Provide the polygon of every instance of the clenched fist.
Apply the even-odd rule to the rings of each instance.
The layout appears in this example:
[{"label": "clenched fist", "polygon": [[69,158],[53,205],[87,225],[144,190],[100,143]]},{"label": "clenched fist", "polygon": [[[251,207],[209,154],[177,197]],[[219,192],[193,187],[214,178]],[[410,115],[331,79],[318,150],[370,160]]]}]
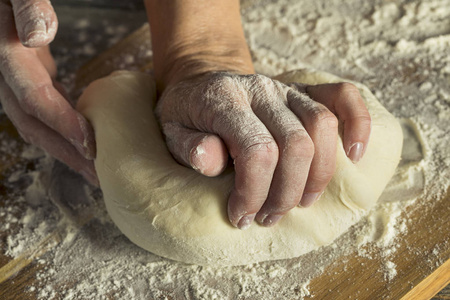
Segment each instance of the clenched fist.
[{"label": "clenched fist", "polygon": [[350,159],[357,162],[362,156],[370,134],[370,117],[356,87],[347,83],[308,86],[296,84],[288,86],[261,75],[239,75],[223,72],[210,72],[168,86],[160,97],[157,112],[170,151],[179,162],[207,176],[215,176],[221,173],[227,165],[230,155],[236,171],[235,184],[228,201],[228,214],[231,224],[245,230],[255,219],[262,225],[271,226],[296,205],[308,206],[318,199],[334,174],[338,131],[337,113],[344,123],[344,145]]}]

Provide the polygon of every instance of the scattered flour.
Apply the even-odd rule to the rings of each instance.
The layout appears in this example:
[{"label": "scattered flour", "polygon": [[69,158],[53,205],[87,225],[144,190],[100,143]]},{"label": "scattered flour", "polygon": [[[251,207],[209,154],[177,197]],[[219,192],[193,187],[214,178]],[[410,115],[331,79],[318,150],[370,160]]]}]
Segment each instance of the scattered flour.
[{"label": "scattered flour", "polygon": [[397,275],[396,266],[392,261],[387,261],[384,263],[385,271],[385,279],[389,281],[390,281]]},{"label": "scattered flour", "polygon": [[[267,75],[273,75],[291,69],[311,66],[365,83],[389,110],[402,119],[406,140],[402,164],[378,205],[368,216],[332,244],[295,259],[255,264],[246,266],[214,268],[181,264],[158,257],[135,246],[122,235],[108,217],[99,191],[85,184],[81,178],[60,166],[34,147],[22,145],[0,132],[0,163],[9,166],[7,177],[1,182],[11,196],[0,209],[0,232],[6,233],[6,239],[1,241],[0,248],[10,256],[16,257],[49,235],[59,236],[59,243],[37,259],[37,263],[43,266],[36,275],[36,285],[27,288],[27,292],[43,299],[127,299],[296,299],[314,297],[309,288],[310,281],[325,271],[336,259],[356,252],[359,256],[372,258],[374,248],[379,249],[383,263],[383,274],[386,281],[396,280],[397,272],[396,265],[391,259],[398,246],[398,237],[407,232],[410,213],[415,206],[432,206],[434,201],[446,193],[450,185],[450,58],[450,6],[448,1],[393,1],[321,0],[315,1],[282,0],[255,2],[248,1],[243,16],[244,27],[257,71]],[[127,55],[110,63],[120,67],[138,62],[140,57]],[[89,20],[84,19],[74,25],[83,40],[83,31],[89,30]],[[96,54],[97,49],[89,46],[75,50],[90,56]],[[7,165],[14,153],[22,153],[20,162],[13,165]],[[443,249],[437,245],[429,254],[430,263]],[[60,52],[58,60],[63,63],[70,60],[70,54]],[[70,82],[74,77],[73,72],[63,74],[63,81]],[[148,49],[141,49],[142,56],[151,54]],[[116,32],[114,28],[106,27],[105,32]]]}]

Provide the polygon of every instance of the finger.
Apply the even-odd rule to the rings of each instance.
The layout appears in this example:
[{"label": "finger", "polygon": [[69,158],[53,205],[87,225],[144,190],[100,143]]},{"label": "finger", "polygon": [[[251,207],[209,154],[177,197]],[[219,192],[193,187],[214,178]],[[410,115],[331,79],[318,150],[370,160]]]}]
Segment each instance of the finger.
[{"label": "finger", "polygon": [[338,134],[338,121],[335,115],[320,103],[314,101],[306,95],[290,89],[287,96],[289,106],[296,115],[300,117],[306,129],[314,144],[314,157],[312,161],[302,198],[300,202],[301,206],[307,207],[313,204],[321,195],[334,174],[336,166],[336,150]]},{"label": "finger", "polygon": [[327,84],[307,87],[307,91],[311,98],[323,104],[334,113],[336,114],[343,123],[343,143],[345,151],[353,163],[357,163],[363,156],[368,143],[371,129],[371,118],[357,87],[351,83],[345,83]]},{"label": "finger", "polygon": [[[55,80],[53,80],[53,85],[58,92],[66,99],[70,98],[64,86],[59,82]],[[72,101],[71,104],[72,105],[73,105]]]},{"label": "finger", "polygon": [[201,132],[187,128],[178,123],[172,122],[161,125],[166,138],[166,143],[170,151],[178,162],[186,166],[191,167],[198,172],[207,176],[216,176],[223,172],[228,163],[228,152],[226,147],[222,140],[216,135]]},{"label": "finger", "polygon": [[[259,98],[255,98],[252,102],[252,107],[255,113],[268,129],[274,137],[280,151],[278,163],[275,170],[269,194],[264,204],[256,216],[256,220],[261,224],[265,226],[272,226],[276,223],[290,210],[299,204],[310,169],[310,165],[314,155],[314,145],[305,128],[299,119],[285,104],[286,100],[285,95],[280,84],[280,88],[274,88],[279,91],[278,95],[268,91],[260,94]],[[260,86],[272,88],[279,83],[267,83]]]},{"label": "finger", "polygon": [[11,0],[17,32],[19,38],[23,45],[30,47],[39,47],[47,45],[54,39],[57,29],[58,23],[56,15],[49,0]]},{"label": "finger", "polygon": [[[192,128],[197,128],[203,132],[211,132],[220,137],[225,144],[234,163],[235,171],[235,183],[228,200],[228,216],[232,225],[243,230],[250,226],[267,197],[273,175],[278,159],[278,148],[272,136],[265,126],[254,114],[249,104],[248,93],[248,86],[237,80],[232,76],[218,76],[202,88],[185,85],[180,85],[176,88],[166,90],[162,101],[170,101],[168,105],[161,105],[156,109],[162,123],[176,121]],[[184,101],[170,102],[179,97],[180,94],[189,98]],[[197,100],[205,97],[201,102]],[[217,101],[220,96],[220,102]]]},{"label": "finger", "polygon": [[80,155],[76,149],[56,132],[35,118],[26,114],[18,104],[12,91],[1,87],[0,90],[0,97],[1,103],[6,113],[9,117],[16,127],[19,133],[24,139],[27,142],[37,146],[46,151],[52,156],[66,164],[74,170],[82,175],[92,184],[97,186],[99,185],[93,162]]},{"label": "finger", "polygon": [[[225,143],[234,162],[235,170],[235,184],[231,192],[228,203],[228,215],[232,225],[241,229],[245,229],[249,227],[260,209],[267,198],[274,171],[278,160],[278,146],[268,130],[260,120],[256,117],[248,103],[248,99],[235,99],[234,94],[227,94],[223,95],[223,106],[217,111],[212,126],[212,131],[218,134]],[[238,90],[242,88],[234,85],[238,83],[229,78],[225,78],[223,84],[228,86],[229,90]]]},{"label": "finger", "polygon": [[[64,87],[60,82],[56,81],[57,71],[56,65],[52,55],[51,56],[50,48],[49,46],[45,46],[36,49],[36,53],[39,59],[42,63],[45,68],[52,79],[52,83],[54,87],[65,99],[69,100],[69,95]],[[73,107],[74,107],[73,103],[70,102]]]},{"label": "finger", "polygon": [[45,47],[36,48],[36,53],[43,66],[44,66],[50,76],[53,80],[56,78],[57,74],[57,70],[55,62],[51,54],[49,46],[43,46]]},{"label": "finger", "polygon": [[[29,49],[24,48],[20,45],[6,45],[5,50],[0,55],[0,70],[7,84],[13,91],[23,111],[35,117],[60,134],[72,144],[86,159],[93,159],[95,155],[94,133],[92,128],[85,118],[73,108],[68,102],[56,89],[53,85],[53,81],[37,56],[31,53]],[[33,65],[32,69],[26,68]]]},{"label": "finger", "polygon": [[268,131],[264,128],[255,122],[249,126],[254,127],[247,132],[237,132],[237,140],[234,140],[230,137],[225,137],[226,143],[231,150],[231,155],[234,159],[235,175],[235,184],[228,201],[228,213],[230,221],[234,226],[242,229],[246,229],[250,226],[258,212],[267,198],[273,175],[278,158],[278,147]]}]

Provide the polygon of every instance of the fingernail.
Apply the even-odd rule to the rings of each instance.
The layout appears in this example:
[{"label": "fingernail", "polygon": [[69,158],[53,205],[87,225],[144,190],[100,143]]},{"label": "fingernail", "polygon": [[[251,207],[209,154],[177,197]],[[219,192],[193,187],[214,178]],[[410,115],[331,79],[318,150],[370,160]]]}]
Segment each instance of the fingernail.
[{"label": "fingernail", "polygon": [[26,41],[24,41],[28,44],[31,44],[41,40],[44,40],[47,36],[47,28],[45,20],[41,19],[38,19],[28,23],[25,27]]},{"label": "fingernail", "polygon": [[350,147],[347,153],[347,155],[353,163],[357,163],[361,158],[363,153],[363,144],[360,142],[356,142],[358,143],[355,143],[351,146]]},{"label": "fingernail", "polygon": [[82,170],[78,172],[90,183],[95,186],[99,187],[99,183],[98,179],[96,175],[91,172],[93,171],[87,170]]},{"label": "fingernail", "polygon": [[78,122],[80,127],[81,135],[79,132],[75,137],[75,139],[70,139],[71,142],[76,148],[85,158],[89,160],[93,160],[95,157],[94,151],[89,146],[89,141],[91,140],[89,137],[89,131],[87,127],[87,120],[82,117],[81,115],[77,115]]},{"label": "fingernail", "polygon": [[189,162],[193,169],[197,171],[202,174],[204,173],[204,168],[205,170],[204,163],[202,157],[205,152],[204,148],[200,143],[199,145],[191,150],[189,157]]},{"label": "fingernail", "polygon": [[80,154],[84,155],[84,157],[86,153],[86,149],[82,146],[82,144],[77,141],[73,140],[71,141],[72,143]]},{"label": "fingernail", "polygon": [[303,194],[302,198],[300,202],[300,206],[303,207],[307,207],[311,206],[314,203],[314,201],[315,203],[322,193],[318,192],[319,193],[307,193]]},{"label": "fingernail", "polygon": [[268,215],[262,219],[261,222],[262,225],[268,227],[275,225],[282,217],[282,215]]},{"label": "fingernail", "polygon": [[237,225],[238,228],[242,230],[244,230],[248,229],[251,225],[256,215],[257,214],[251,214],[249,215],[244,215],[239,221]]},{"label": "fingernail", "polygon": [[88,156],[87,152],[87,148],[82,144],[78,141],[73,139],[70,139],[71,144],[75,147],[80,154],[87,159],[91,159],[86,156]]}]

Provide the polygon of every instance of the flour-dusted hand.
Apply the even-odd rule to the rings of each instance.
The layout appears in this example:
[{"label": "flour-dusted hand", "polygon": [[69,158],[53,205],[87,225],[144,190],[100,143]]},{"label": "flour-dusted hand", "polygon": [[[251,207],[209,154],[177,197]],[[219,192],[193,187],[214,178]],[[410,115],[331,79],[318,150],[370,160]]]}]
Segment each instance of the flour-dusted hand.
[{"label": "flour-dusted hand", "polygon": [[[262,75],[237,75],[220,72],[212,72],[179,83],[167,88],[159,100],[157,111],[169,149],[179,162],[194,169],[207,176],[216,176],[227,166],[229,153],[233,161],[236,173],[234,187],[229,198],[228,207],[229,219],[234,226],[243,229],[247,228],[255,219],[265,226],[273,225],[292,208],[300,204],[307,207],[317,200],[334,174],[338,131],[338,119],[322,102],[354,122],[347,127],[349,133],[358,136],[353,129],[361,133],[362,138],[356,140],[365,143],[368,137],[368,132],[361,131],[357,124],[360,117],[364,115],[363,121],[369,120],[364,104],[349,84],[336,84],[312,86],[307,87],[296,85],[292,88]],[[314,100],[305,92],[307,88],[313,90]]]},{"label": "flour-dusted hand", "polygon": [[[343,125],[343,147],[348,157],[353,163],[357,163],[363,156],[368,143],[371,129],[371,118],[357,87],[351,83],[344,82],[340,83],[313,85],[308,86],[296,83],[289,84],[290,86],[300,92],[307,93],[309,97],[322,104],[337,117]],[[332,139],[327,139],[326,127],[314,127],[315,121],[306,115],[315,113],[304,109],[292,102],[291,109],[305,121],[304,125],[315,143],[315,154],[312,162],[301,205],[305,207],[310,206],[318,199],[331,178],[329,171],[335,169],[328,164],[334,164],[334,156],[323,154],[331,151],[335,151],[335,148],[331,149],[332,145]],[[323,118],[319,116],[318,119],[323,122]],[[307,123],[308,119],[313,122]],[[333,160],[329,160],[332,156]]]},{"label": "flour-dusted hand", "polygon": [[228,200],[228,217],[233,225],[241,229],[248,228],[254,220],[265,226],[273,225],[292,208],[299,204],[305,208],[318,199],[331,179],[335,170],[338,129],[337,114],[344,123],[344,148],[350,159],[356,163],[363,156],[370,132],[370,117],[357,89],[350,84],[345,83],[310,86],[295,84],[288,86],[261,75],[255,75],[250,55],[240,21],[239,0],[220,0],[216,1],[198,0],[169,1],[145,0],[150,23],[156,83],[160,95],[157,111],[169,150],[179,162],[207,176],[217,176],[227,165],[229,155],[233,161],[236,173],[234,187]]},{"label": "flour-dusted hand", "polygon": [[57,30],[57,18],[49,0],[0,0],[0,98],[3,108],[22,136],[25,140],[45,150],[85,176],[91,182],[96,183],[96,176],[92,160],[95,155],[94,132],[84,117],[73,109],[69,103],[61,93],[65,94],[60,85],[54,81],[56,74],[56,67],[47,45],[53,40]]}]

